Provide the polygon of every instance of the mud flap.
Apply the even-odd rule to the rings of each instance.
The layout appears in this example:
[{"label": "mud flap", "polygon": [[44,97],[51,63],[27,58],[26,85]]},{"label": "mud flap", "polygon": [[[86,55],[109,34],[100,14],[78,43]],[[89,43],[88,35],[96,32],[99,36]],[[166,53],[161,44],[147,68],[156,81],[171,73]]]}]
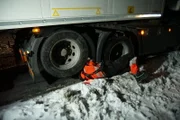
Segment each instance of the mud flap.
[{"label": "mud flap", "polygon": [[44,79],[44,78],[41,73],[41,70],[39,66],[38,59],[38,51],[40,47],[41,43],[43,39],[44,38],[35,38],[33,35],[29,41],[29,43],[23,46],[23,49],[26,51],[31,51],[34,53],[30,56],[28,56],[28,60],[27,63],[29,71],[29,73],[33,80],[33,82],[38,82],[40,80]]}]

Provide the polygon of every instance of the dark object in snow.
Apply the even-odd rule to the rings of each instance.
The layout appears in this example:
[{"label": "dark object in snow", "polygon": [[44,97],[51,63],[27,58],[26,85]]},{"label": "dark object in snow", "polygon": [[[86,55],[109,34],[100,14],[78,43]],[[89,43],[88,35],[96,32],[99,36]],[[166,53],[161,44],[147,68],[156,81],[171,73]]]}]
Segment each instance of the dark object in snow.
[{"label": "dark object in snow", "polygon": [[114,81],[114,79],[108,78],[106,80],[108,84],[109,82],[110,86]]},{"label": "dark object in snow", "polygon": [[38,100],[37,99],[36,104],[44,104],[44,102],[40,100]]},{"label": "dark object in snow", "polygon": [[124,94],[120,93],[122,92],[116,91],[115,92],[117,96],[122,102],[126,102],[126,99],[124,98]]},{"label": "dark object in snow", "polygon": [[81,93],[82,92],[78,90],[74,90],[68,89],[66,93],[65,92],[65,96],[69,101],[72,97],[73,98],[78,95],[78,97]]},{"label": "dark object in snow", "polygon": [[138,72],[137,74],[133,75],[137,81],[138,82],[142,82],[148,78],[148,74],[144,71],[140,71],[142,72]]},{"label": "dark object in snow", "polygon": [[48,109],[46,108],[43,110],[46,112],[48,112]]}]

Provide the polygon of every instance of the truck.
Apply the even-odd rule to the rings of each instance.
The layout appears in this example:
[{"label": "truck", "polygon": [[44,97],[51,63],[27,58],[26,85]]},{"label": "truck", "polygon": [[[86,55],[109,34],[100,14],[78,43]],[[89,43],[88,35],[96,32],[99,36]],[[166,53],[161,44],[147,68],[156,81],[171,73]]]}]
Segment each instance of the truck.
[{"label": "truck", "polygon": [[[0,31],[7,32],[12,30],[15,37],[15,45],[14,50],[16,53],[17,58],[21,58],[27,65],[29,69],[29,72],[35,82],[36,81],[41,78],[46,79],[58,79],[72,77],[79,74],[88,59],[92,59],[98,62],[103,62],[106,67],[108,62],[113,62],[120,58],[124,59],[122,64],[119,67],[121,71],[127,67],[129,60],[123,56],[129,53],[130,57],[146,55],[159,52],[176,47],[180,43],[178,38],[179,28],[179,21],[176,20],[180,10],[180,0],[103,0],[74,0],[70,1],[64,0],[0,0]],[[173,12],[174,16],[171,16]]]}]

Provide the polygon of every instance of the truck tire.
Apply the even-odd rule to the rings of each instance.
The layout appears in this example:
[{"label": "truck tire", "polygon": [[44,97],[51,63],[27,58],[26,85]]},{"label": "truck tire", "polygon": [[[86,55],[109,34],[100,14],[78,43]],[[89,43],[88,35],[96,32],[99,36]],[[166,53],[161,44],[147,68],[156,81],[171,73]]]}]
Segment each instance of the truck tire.
[{"label": "truck tire", "polygon": [[[103,60],[104,62],[105,71],[107,74],[107,76],[112,76],[123,71],[123,70],[128,67],[126,66],[129,64],[129,60],[134,56],[134,51],[133,46],[131,42],[127,37],[122,36],[120,37],[113,37],[109,39],[104,48]],[[114,71],[109,71],[111,66],[108,65],[114,65],[112,69]],[[119,60],[119,62],[116,61]]]},{"label": "truck tire", "polygon": [[88,47],[86,43],[86,40],[78,33],[74,31],[70,30],[62,30],[56,32],[49,37],[45,41],[42,46],[41,52],[40,56],[42,64],[45,70],[51,75],[55,77],[60,78],[70,77],[76,74],[82,69],[86,62],[88,57]]}]

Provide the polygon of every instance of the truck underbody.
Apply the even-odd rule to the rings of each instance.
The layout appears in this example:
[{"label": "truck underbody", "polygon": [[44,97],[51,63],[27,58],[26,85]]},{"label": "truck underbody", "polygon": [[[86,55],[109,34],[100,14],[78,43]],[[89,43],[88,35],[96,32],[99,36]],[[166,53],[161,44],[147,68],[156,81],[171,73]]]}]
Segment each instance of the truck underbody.
[{"label": "truck underbody", "polygon": [[[38,80],[40,78],[44,78],[49,80],[49,78],[54,79],[67,77],[71,77],[79,73],[83,67],[87,59],[93,59],[99,62],[103,61],[105,65],[110,61],[112,62],[126,54],[131,54],[131,57],[135,56],[139,56],[152,54],[160,52],[177,47],[178,47],[179,43],[179,39],[177,37],[179,30],[179,26],[171,25],[160,25],[158,20],[152,20],[148,21],[146,20],[141,23],[147,23],[145,24],[139,24],[139,21],[136,21],[128,23],[117,23],[117,22],[89,24],[79,24],[68,26],[46,27],[39,29],[44,32],[37,34],[31,34],[27,37],[29,33],[30,29],[27,29],[27,34],[23,28],[22,31],[26,33],[19,32],[19,37],[16,38],[23,38],[23,40],[17,39],[16,41],[20,46],[21,52],[25,59],[28,64],[30,73],[34,80]],[[125,62],[120,66],[121,70],[127,67],[129,59],[125,58]],[[72,67],[77,65],[80,65],[79,69]],[[26,39],[21,36],[25,34]],[[79,42],[75,44],[74,39]],[[82,59],[79,61],[80,57]],[[135,24],[138,23],[138,26]],[[148,22],[151,24],[147,24]]]}]

